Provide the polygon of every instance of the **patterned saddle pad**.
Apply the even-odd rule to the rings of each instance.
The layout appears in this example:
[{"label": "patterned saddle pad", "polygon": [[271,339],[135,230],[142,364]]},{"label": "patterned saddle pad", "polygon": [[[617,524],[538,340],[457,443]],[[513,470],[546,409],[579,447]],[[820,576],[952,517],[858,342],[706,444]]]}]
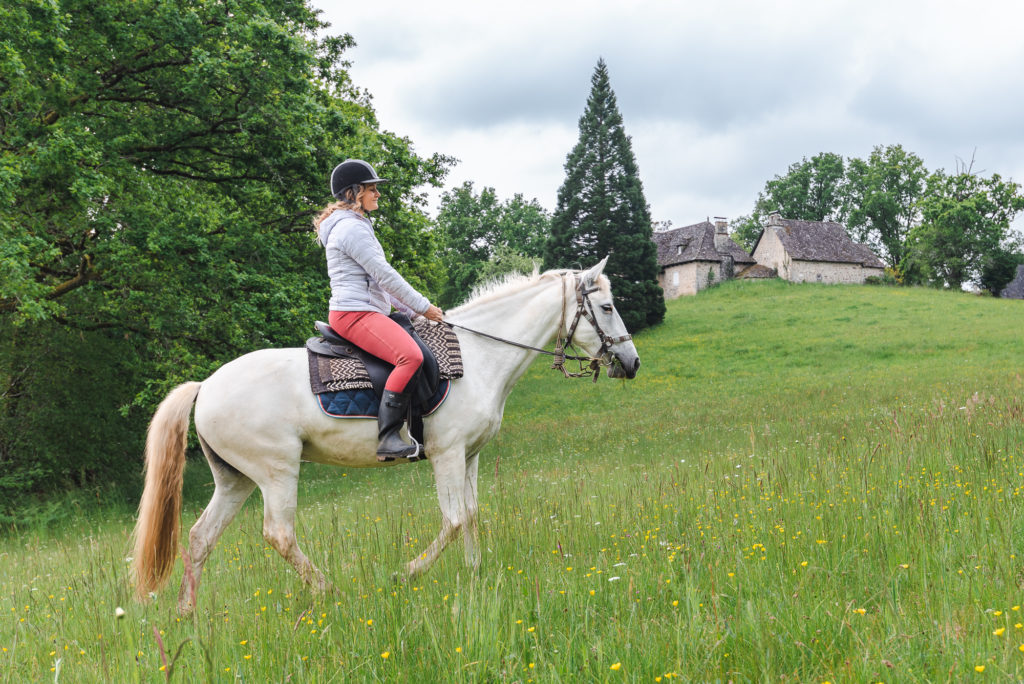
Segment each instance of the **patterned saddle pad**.
[{"label": "patterned saddle pad", "polygon": [[[376,418],[379,410],[379,401],[373,389],[355,389],[330,392],[326,392],[316,395],[317,401],[323,413],[333,418]],[[441,380],[437,393],[423,408],[422,416],[428,416],[439,407],[447,397],[451,383],[450,379]],[[417,438],[422,443],[422,431]]]},{"label": "patterned saddle pad", "polygon": [[[353,357],[330,357],[315,353],[308,350],[311,387],[314,394],[319,394],[349,390],[373,390],[373,385],[362,361]],[[414,329],[426,346],[433,352],[439,368],[441,380],[451,380],[463,377],[463,368],[460,345],[455,332],[447,325],[432,323],[421,317],[413,322]]]}]

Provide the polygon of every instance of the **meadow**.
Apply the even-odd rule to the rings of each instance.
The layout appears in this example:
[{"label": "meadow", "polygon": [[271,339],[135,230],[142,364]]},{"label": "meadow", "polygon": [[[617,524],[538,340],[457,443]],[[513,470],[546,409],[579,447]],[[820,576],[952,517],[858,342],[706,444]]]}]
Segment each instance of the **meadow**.
[{"label": "meadow", "polygon": [[[6,530],[0,542],[0,681],[133,682],[189,681],[344,682],[671,682],[678,681],[895,682],[1021,679],[1024,665],[1024,303],[914,288],[800,285],[777,282],[729,282],[696,296],[669,302],[666,323],[635,338],[643,365],[635,381],[569,381],[539,359],[510,396],[502,430],[480,459],[482,567],[475,574],[464,566],[460,541],[454,543],[429,573],[413,582],[394,582],[391,575],[433,539],[440,521],[428,463],[365,471],[304,466],[297,525],[304,549],[335,585],[329,594],[313,595],[261,537],[261,500],[254,494],[206,565],[197,613],[184,619],[174,612],[181,562],[168,588],[147,604],[132,602],[127,563],[133,504],[106,505],[53,528]],[[203,460],[188,465],[184,528],[196,519],[212,490]]]}]

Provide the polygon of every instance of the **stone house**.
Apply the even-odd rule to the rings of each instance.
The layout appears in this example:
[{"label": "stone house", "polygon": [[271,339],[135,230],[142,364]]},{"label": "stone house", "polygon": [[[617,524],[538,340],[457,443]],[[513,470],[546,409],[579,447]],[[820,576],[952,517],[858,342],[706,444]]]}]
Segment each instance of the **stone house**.
[{"label": "stone house", "polygon": [[659,268],[658,281],[664,292],[665,299],[673,299],[682,295],[692,295],[714,283],[734,277],[736,272],[755,263],[753,258],[729,237],[726,220],[716,217],[714,225],[710,221],[653,233],[653,239],[657,247],[657,260]]},{"label": "stone house", "polygon": [[840,223],[783,219],[777,214],[772,214],[752,250],[752,255],[756,263],[775,270],[780,278],[794,282],[811,282],[856,284],[864,282],[868,276],[883,276],[885,265],[869,247],[854,242]]},{"label": "stone house", "polygon": [[1024,299],[1024,264],[1018,264],[1015,277],[1000,293],[1000,297],[1007,298]]}]

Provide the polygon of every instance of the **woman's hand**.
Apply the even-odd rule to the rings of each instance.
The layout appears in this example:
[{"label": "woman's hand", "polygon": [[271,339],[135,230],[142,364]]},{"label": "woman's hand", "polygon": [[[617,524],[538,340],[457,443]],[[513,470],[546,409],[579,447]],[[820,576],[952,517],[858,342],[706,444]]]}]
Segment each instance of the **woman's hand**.
[{"label": "woman's hand", "polygon": [[438,307],[432,304],[430,304],[427,311],[423,315],[428,319],[439,323],[443,321],[444,312]]}]

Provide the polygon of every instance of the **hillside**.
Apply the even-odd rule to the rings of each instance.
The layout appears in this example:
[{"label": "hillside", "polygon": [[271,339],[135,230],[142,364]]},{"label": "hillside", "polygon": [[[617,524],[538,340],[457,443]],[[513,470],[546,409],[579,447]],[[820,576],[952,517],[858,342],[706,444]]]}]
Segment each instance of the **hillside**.
[{"label": "hillside", "polygon": [[[195,619],[181,620],[173,610],[180,562],[167,589],[148,605],[130,602],[125,567],[132,521],[128,508],[106,509],[46,531],[24,530],[0,540],[0,598],[2,662],[11,682],[58,678],[62,667],[67,681],[157,681],[166,656],[179,680],[435,681],[441,671],[446,681],[947,681],[980,675],[1019,680],[1024,670],[1024,540],[1023,303],[926,290],[734,282],[669,304],[665,324],[636,336],[643,366],[634,382],[565,380],[539,358],[508,401],[503,429],[480,458],[481,569],[467,571],[457,541],[424,578],[396,584],[391,576],[437,533],[439,517],[430,466],[422,463],[379,470],[350,470],[304,465],[298,512],[299,541],[336,587],[329,595],[313,596],[263,539],[260,497],[253,495],[207,562]],[[204,462],[189,463],[184,526],[194,522],[211,491]]]},{"label": "hillside", "polygon": [[665,322],[635,339],[643,364],[635,381],[570,382],[547,370],[541,358],[511,395],[498,447],[526,454],[541,453],[550,446],[540,425],[559,422],[579,444],[590,443],[593,430],[607,437],[625,427],[643,435],[648,446],[634,455],[644,458],[708,448],[707,436],[719,447],[749,452],[751,430],[759,434],[773,429],[798,435],[813,421],[815,434],[839,436],[842,426],[874,421],[890,411],[957,409],[978,392],[979,397],[1021,389],[1024,370],[1024,303],[927,289],[792,284],[777,280],[764,282],[733,281],[696,296],[669,301]]}]

